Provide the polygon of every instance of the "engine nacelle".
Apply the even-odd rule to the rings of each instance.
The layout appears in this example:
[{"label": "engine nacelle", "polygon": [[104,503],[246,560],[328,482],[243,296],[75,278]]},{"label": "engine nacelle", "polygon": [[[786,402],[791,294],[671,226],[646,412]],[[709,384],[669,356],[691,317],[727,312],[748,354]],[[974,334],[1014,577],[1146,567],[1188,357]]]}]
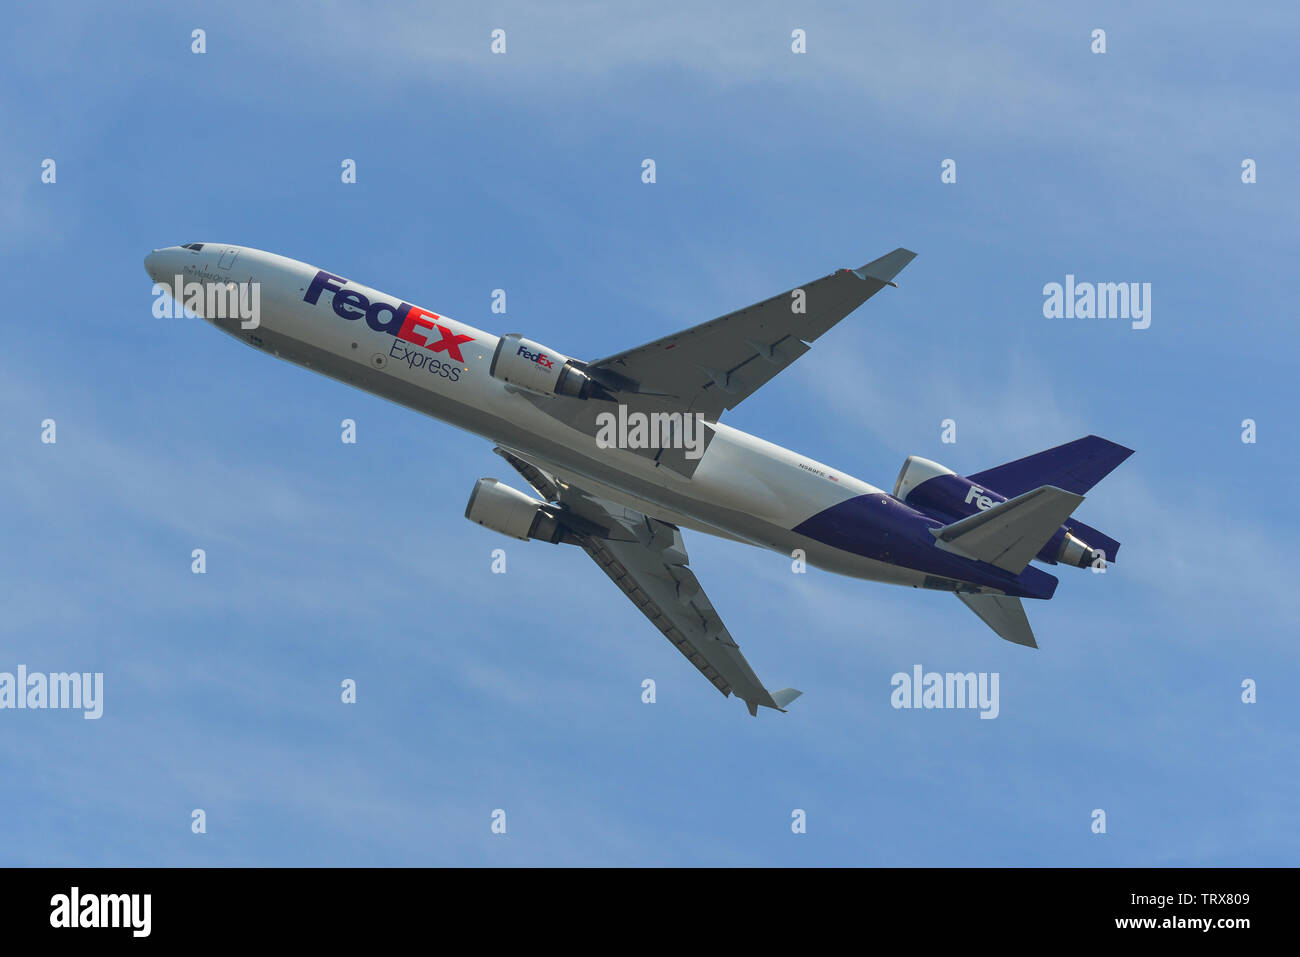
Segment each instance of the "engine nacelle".
[{"label": "engine nacelle", "polygon": [[522,540],[535,539],[556,543],[565,540],[566,530],[557,520],[547,503],[529,496],[492,478],[480,478],[476,484],[467,503],[465,517],[476,523],[507,536]]},{"label": "engine nacelle", "polygon": [[1004,496],[979,486],[945,466],[919,456],[910,456],[904,463],[895,485],[893,496],[914,508],[942,521],[954,521],[1007,500]]},{"label": "engine nacelle", "polygon": [[937,476],[946,475],[962,478],[945,466],[914,454],[906,459],[897,478],[892,495],[896,498],[910,504],[909,496],[917,486]]},{"label": "engine nacelle", "polygon": [[583,364],[513,332],[500,338],[489,368],[490,375],[518,388],[540,395],[549,396],[560,395],[583,399],[594,396],[605,397],[604,390],[586,373]]},{"label": "engine nacelle", "polygon": [[[893,491],[894,497],[915,509],[945,524],[954,522],[1007,501],[1007,496],[977,484],[942,465],[919,456],[909,456],[901,469]],[[1052,564],[1063,563],[1077,567],[1090,567],[1096,553],[1088,544],[1071,533],[1068,525],[1062,525],[1035,557],[1039,560]]]}]

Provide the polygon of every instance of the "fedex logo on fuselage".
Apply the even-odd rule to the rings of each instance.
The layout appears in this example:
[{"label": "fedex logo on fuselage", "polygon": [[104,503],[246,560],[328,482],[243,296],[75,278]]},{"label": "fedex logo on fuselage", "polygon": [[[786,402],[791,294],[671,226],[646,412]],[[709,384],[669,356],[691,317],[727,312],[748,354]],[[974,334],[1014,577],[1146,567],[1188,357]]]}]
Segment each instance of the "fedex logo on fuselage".
[{"label": "fedex logo on fuselage", "polygon": [[[446,352],[449,358],[461,363],[465,362],[459,346],[473,340],[472,336],[456,334],[437,320],[447,321],[442,316],[404,302],[395,305],[381,300],[372,301],[359,291],[345,289],[348,280],[319,269],[306,291],[304,302],[317,306],[321,292],[331,292],[333,312],[344,320],[354,321],[364,318],[369,327],[378,332],[383,332],[434,352]],[[438,341],[429,341],[436,331]]]},{"label": "fedex logo on fuselage", "polygon": [[968,492],[965,501],[966,504],[974,503],[980,511],[986,510],[994,505],[994,500],[983,493],[983,490],[976,486],[972,486]]},{"label": "fedex logo on fuselage", "polygon": [[526,359],[535,363],[544,368],[549,369],[553,367],[553,362],[545,353],[528,351],[525,347],[521,346],[518,349],[517,355],[522,356]]}]

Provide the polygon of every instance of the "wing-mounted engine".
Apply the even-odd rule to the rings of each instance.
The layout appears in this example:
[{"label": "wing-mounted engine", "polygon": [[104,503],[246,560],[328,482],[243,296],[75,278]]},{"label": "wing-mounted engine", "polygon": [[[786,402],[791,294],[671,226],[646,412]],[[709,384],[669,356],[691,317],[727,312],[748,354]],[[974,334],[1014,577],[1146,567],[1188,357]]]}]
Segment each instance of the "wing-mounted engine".
[{"label": "wing-mounted engine", "polygon": [[485,477],[478,480],[468,501],[465,513],[467,519],[506,536],[522,540],[536,539],[552,543],[582,544],[582,536],[603,536],[609,533],[607,529],[573,513],[564,506],[552,504],[525,494],[492,478]]},{"label": "wing-mounted engine", "polygon": [[[979,484],[934,461],[916,455],[906,458],[893,490],[893,496],[916,510],[946,524],[965,518],[1007,501],[1007,496]],[[1099,552],[1071,531],[1077,526],[1080,530],[1088,528],[1071,520],[1059,528],[1038,553],[1035,559],[1051,564],[1062,563],[1077,567],[1091,567]]]},{"label": "wing-mounted engine", "polygon": [[489,368],[490,375],[515,387],[540,396],[566,396],[584,400],[589,398],[612,399],[612,395],[589,375],[584,364],[513,332],[500,338]]},{"label": "wing-mounted engine", "polygon": [[506,536],[522,540],[536,539],[556,543],[566,540],[568,534],[575,545],[578,541],[559,520],[556,508],[504,484],[493,478],[480,478],[476,484],[467,503],[465,518]]},{"label": "wing-mounted engine", "polygon": [[[592,438],[599,449],[611,447],[601,444],[602,433],[627,437],[627,443],[616,445],[681,475],[691,477],[715,433],[703,423],[703,413],[692,413],[677,396],[642,391],[640,384],[613,371],[588,365],[514,333],[500,338],[488,369],[491,376],[508,384],[522,398],[547,415]],[[557,397],[600,401],[558,402]]]}]

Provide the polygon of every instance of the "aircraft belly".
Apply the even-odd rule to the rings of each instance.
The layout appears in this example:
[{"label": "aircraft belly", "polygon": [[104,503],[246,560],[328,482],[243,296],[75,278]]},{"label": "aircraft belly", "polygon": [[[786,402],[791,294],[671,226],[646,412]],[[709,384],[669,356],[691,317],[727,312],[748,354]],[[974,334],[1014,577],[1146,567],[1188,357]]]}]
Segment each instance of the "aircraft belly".
[{"label": "aircraft belly", "polygon": [[[795,534],[790,530],[811,516],[862,494],[884,494],[866,483],[723,424],[714,424],[715,435],[692,477],[683,476],[628,451],[596,448],[592,438],[546,415],[487,375],[487,361],[478,349],[468,350],[459,380],[421,378],[393,359],[378,365],[376,341],[361,327],[343,337],[361,339],[355,351],[336,336],[323,341],[319,325],[288,321],[281,310],[256,330],[241,330],[237,320],[213,320],[212,325],[273,355],[497,442],[572,483],[654,517],[693,530],[790,554],[794,548],[803,548],[811,565],[849,576],[912,585],[916,573]],[[391,343],[393,338],[385,335],[378,342]]]}]

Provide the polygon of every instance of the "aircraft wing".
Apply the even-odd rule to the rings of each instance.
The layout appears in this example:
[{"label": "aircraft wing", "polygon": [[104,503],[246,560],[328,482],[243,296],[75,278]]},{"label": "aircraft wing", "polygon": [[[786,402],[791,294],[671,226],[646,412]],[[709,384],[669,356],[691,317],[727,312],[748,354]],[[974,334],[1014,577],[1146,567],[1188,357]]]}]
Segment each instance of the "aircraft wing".
[{"label": "aircraft wing", "polygon": [[602,570],[690,662],[724,695],[734,694],[745,702],[752,716],[760,705],[781,710],[802,693],[790,688],[770,693],[753,671],[689,567],[681,532],[676,526],[588,493],[508,451],[497,447],[497,451],[542,495],[561,506],[561,519],[577,516],[568,524],[580,544]]},{"label": "aircraft wing", "polygon": [[844,269],[738,311],[586,365],[588,373],[614,392],[666,397],[689,412],[702,412],[714,422],[723,411],[734,407],[809,350],[809,345],[886,285],[916,256],[912,251],[899,248],[857,269]]}]

